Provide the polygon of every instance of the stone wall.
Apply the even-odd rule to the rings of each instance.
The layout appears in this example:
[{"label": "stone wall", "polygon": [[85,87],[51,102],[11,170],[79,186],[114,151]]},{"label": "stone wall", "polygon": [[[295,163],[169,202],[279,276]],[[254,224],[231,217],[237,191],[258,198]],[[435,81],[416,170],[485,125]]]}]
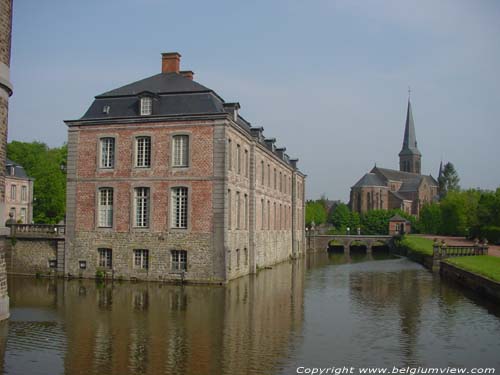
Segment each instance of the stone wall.
[{"label": "stone wall", "polygon": [[49,261],[57,261],[57,240],[49,239],[26,239],[16,238],[14,241],[9,237],[6,242],[6,247],[5,260],[8,274],[34,275],[39,274],[47,276],[54,276],[56,271],[55,268],[50,268]]}]

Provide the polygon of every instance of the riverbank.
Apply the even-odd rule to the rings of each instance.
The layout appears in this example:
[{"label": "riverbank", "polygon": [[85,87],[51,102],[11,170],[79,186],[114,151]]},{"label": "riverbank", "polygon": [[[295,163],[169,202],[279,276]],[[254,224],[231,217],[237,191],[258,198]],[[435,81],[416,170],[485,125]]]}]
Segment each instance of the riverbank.
[{"label": "riverbank", "polygon": [[[435,272],[439,271],[441,277],[454,281],[470,289],[499,301],[500,301],[500,258],[495,256],[483,255],[452,257],[441,259],[434,257],[434,240],[425,236],[407,235],[395,242],[396,247],[401,254],[423,265],[427,268]],[[460,246],[456,242],[448,245],[455,246]],[[461,246],[468,246],[462,243]]]}]

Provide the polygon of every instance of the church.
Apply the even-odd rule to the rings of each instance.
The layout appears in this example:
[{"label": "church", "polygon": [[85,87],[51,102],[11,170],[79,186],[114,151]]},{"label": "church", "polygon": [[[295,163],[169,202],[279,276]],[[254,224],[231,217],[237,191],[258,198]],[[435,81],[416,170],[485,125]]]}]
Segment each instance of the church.
[{"label": "church", "polygon": [[408,99],[408,105],[402,149],[399,153],[399,170],[388,169],[375,166],[370,172],[365,174],[351,189],[350,198],[350,206],[354,212],[362,213],[376,209],[388,210],[393,209],[400,209],[407,213],[418,216],[423,205],[436,199],[438,195],[438,182],[430,175],[421,175],[421,161],[422,155],[418,149],[410,99]]}]

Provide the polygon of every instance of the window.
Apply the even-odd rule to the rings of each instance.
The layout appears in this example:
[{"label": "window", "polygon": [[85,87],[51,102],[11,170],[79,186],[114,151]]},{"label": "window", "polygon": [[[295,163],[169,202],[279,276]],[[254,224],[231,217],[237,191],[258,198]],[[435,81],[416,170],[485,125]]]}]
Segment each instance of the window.
[{"label": "window", "polygon": [[140,167],[147,168],[151,166],[151,138],[147,136],[136,137],[136,167]]},{"label": "window", "polygon": [[277,187],[277,172],[275,167],[274,169],[274,188],[276,191]]},{"label": "window", "polygon": [[115,145],[115,139],[110,137],[105,138],[100,138],[100,151],[101,155],[100,168],[114,168]]},{"label": "window", "polygon": [[227,153],[228,159],[228,170],[232,170],[232,143],[231,139],[228,139],[228,155]]},{"label": "window", "polygon": [[9,216],[12,215],[12,219],[15,219],[16,217],[16,209],[15,207],[11,207]]},{"label": "window", "polygon": [[267,229],[270,230],[271,228],[271,204],[269,200],[268,199],[267,206]]},{"label": "window", "polygon": [[177,135],[173,137],[173,167],[188,167],[189,159],[189,136],[185,135]]},{"label": "window", "polygon": [[99,227],[113,227],[113,188],[99,188],[99,193],[98,224]]},{"label": "window", "polygon": [[149,227],[149,201],[150,189],[147,187],[140,187],[134,189],[134,212],[135,216],[134,221],[134,227]]},{"label": "window", "polygon": [[15,185],[11,185],[11,197],[10,197],[12,201],[16,200],[17,192],[17,186]]},{"label": "window", "polygon": [[240,196],[240,192],[236,192],[236,203],[237,207],[236,216],[236,223],[238,231],[240,229],[241,229],[240,223],[241,217],[241,205]]},{"label": "window", "polygon": [[264,199],[261,199],[261,230],[264,230],[265,228],[265,204]]},{"label": "window", "polygon": [[268,187],[271,187],[271,168],[269,163],[267,166],[268,174],[267,172],[268,176],[267,179],[268,183]]},{"label": "window", "polygon": [[151,115],[152,113],[152,98],[150,97],[142,97],[140,101],[140,115],[142,116],[147,115]]},{"label": "window", "polygon": [[245,172],[245,177],[249,178],[249,155],[248,150],[245,150],[244,153]]},{"label": "window", "polygon": [[244,229],[248,229],[248,196],[246,193],[244,196]]},{"label": "window", "polygon": [[244,263],[246,267],[248,264],[248,252],[247,248],[244,248]]},{"label": "window", "polygon": [[149,251],[145,249],[138,249],[134,250],[134,268],[139,269],[148,269],[149,267]]},{"label": "window", "polygon": [[276,202],[274,202],[273,205],[273,227],[275,231],[277,228],[277,209]]},{"label": "window", "polygon": [[236,154],[237,160],[237,173],[240,174],[241,174],[241,148],[239,144],[237,146],[237,156]]},{"label": "window", "polygon": [[186,271],[187,269],[187,251],[183,250],[172,250],[171,253],[171,269],[174,271]]},{"label": "window", "polygon": [[21,199],[22,201],[26,201],[28,200],[27,187],[28,186],[22,186],[21,189]]},{"label": "window", "polygon": [[26,208],[22,207],[20,210],[20,218],[23,224],[26,224]]},{"label": "window", "polygon": [[280,172],[279,175],[279,191],[282,192],[282,172]]},{"label": "window", "polygon": [[173,228],[179,228],[183,229],[187,228],[188,220],[188,189],[185,187],[177,187],[172,189],[171,199],[172,215],[171,219]]},{"label": "window", "polygon": [[98,251],[99,260],[98,265],[103,268],[110,269],[112,268],[112,249],[106,248],[99,248]]},{"label": "window", "polygon": [[236,249],[236,269],[239,269],[240,263],[240,250],[238,249]]},{"label": "window", "polygon": [[265,185],[265,180],[264,182],[265,177],[265,173],[264,162],[262,159],[261,164],[261,181],[262,185]]},{"label": "window", "polygon": [[232,202],[231,191],[232,190],[228,189],[228,226],[229,230],[232,230]]}]

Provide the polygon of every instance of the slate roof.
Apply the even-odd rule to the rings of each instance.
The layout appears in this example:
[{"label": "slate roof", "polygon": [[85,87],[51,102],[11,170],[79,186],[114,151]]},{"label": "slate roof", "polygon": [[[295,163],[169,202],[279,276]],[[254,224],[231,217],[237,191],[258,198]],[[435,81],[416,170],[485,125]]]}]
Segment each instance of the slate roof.
[{"label": "slate roof", "polygon": [[[26,179],[30,179],[27,175],[23,167],[19,164],[9,159],[6,159],[6,177],[14,177]],[[14,174],[11,173],[11,167],[13,167],[13,170]]]},{"label": "slate roof", "polygon": [[402,149],[399,155],[415,155],[413,154],[421,155],[420,151],[418,150],[417,145],[415,129],[410,100],[408,100],[407,114],[406,119],[404,136]]},{"label": "slate roof", "polygon": [[396,221],[402,221],[407,222],[409,221],[398,214],[394,215],[389,221],[391,222]]},{"label": "slate roof", "polygon": [[390,191],[388,192],[397,198],[397,199],[402,200],[409,200],[397,192],[395,191]]},{"label": "slate roof", "polygon": [[375,186],[386,186],[386,185],[379,176],[374,173],[366,173],[353,187]]},{"label": "slate roof", "polygon": [[[217,95],[214,91],[180,74],[174,73],[161,73],[96,96],[93,103],[81,119],[99,119],[127,117],[134,117],[139,115],[139,97],[146,94],[153,97],[152,116],[186,115],[224,113],[224,100]],[[108,105],[108,111],[103,110]]]},{"label": "slate roof", "polygon": [[413,180],[417,178],[420,178],[422,175],[416,173],[404,172],[396,170],[377,167],[374,167],[371,172],[372,173],[376,173],[381,175],[387,179],[387,180],[398,181],[402,181],[404,182],[409,180]]}]

